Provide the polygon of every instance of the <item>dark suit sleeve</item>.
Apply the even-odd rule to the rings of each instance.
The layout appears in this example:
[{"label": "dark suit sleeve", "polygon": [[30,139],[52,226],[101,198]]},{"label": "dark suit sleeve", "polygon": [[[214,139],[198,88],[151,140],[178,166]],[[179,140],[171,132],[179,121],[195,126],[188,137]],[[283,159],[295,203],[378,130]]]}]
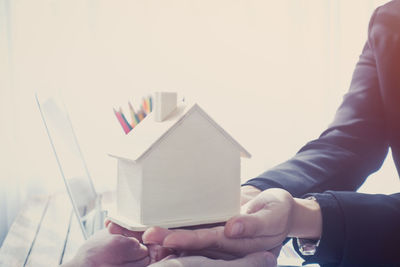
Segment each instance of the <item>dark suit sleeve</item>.
[{"label": "dark suit sleeve", "polygon": [[[354,191],[361,185],[368,175],[380,168],[387,153],[388,149],[386,125],[375,55],[372,45],[373,40],[369,38],[364,48],[353,74],[350,88],[338,110],[333,121],[327,130],[323,132],[319,138],[308,143],[291,159],[267,171],[255,178],[248,181],[245,185],[251,185],[263,190],[273,187],[285,188],[294,196],[299,197],[309,192],[321,192],[328,190]],[[370,23],[369,34],[374,26],[375,13]]]},{"label": "dark suit sleeve", "polygon": [[387,153],[389,144],[399,144],[400,120],[397,116],[400,102],[400,1],[392,1],[376,10],[371,18],[368,34],[368,38],[354,72],[349,92],[345,96],[332,124],[318,139],[308,143],[291,159],[245,183],[263,190],[272,187],[284,188],[297,197],[303,196],[308,193],[313,193],[321,207],[323,222],[323,230],[320,244],[315,255],[307,258],[307,262],[316,262],[326,266],[399,266],[400,260],[400,194],[388,195],[371,195],[345,191],[354,191],[359,187],[369,174],[379,169]]},{"label": "dark suit sleeve", "polygon": [[[400,255],[399,251],[400,243],[400,193],[389,195],[374,195],[350,192],[330,191],[320,194],[313,194],[316,198],[321,207],[323,222],[323,231],[319,246],[314,256],[305,256],[306,263],[318,263],[324,266],[399,266],[400,262]],[[296,241],[293,242],[296,248]]]}]

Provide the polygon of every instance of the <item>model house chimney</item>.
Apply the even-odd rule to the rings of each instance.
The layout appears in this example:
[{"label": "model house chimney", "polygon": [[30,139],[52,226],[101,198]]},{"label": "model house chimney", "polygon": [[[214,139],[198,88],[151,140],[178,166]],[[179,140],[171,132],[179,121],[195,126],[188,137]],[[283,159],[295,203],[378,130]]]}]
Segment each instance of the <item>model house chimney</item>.
[{"label": "model house chimney", "polygon": [[155,92],[154,114],[154,118],[156,122],[161,122],[170,114],[176,109],[177,105],[177,93],[175,92]]}]

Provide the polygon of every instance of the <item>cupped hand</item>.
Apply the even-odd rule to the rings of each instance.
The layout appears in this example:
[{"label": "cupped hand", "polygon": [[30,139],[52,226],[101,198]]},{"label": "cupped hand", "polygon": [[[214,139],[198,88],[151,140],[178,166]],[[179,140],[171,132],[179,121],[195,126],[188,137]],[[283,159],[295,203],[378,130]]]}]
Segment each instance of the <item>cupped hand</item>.
[{"label": "cupped hand", "polygon": [[227,237],[239,239],[244,238],[265,238],[274,244],[274,240],[279,240],[280,244],[287,236],[291,229],[293,221],[293,212],[295,203],[294,199],[290,193],[283,189],[273,188],[262,192],[242,206],[240,215],[234,217],[227,222],[225,226],[224,232]]},{"label": "cupped hand", "polygon": [[[144,232],[131,231],[116,224],[108,220],[106,220],[105,224],[109,232],[109,233],[114,234],[121,235],[127,237],[132,237],[136,239],[141,243],[143,243],[142,237],[143,233]],[[159,261],[168,256],[172,254],[175,252],[167,248],[161,247],[160,245],[156,244],[147,244],[146,246],[148,250],[149,253],[150,263],[153,263]]]},{"label": "cupped hand", "polygon": [[157,244],[169,248],[182,251],[213,251],[238,257],[242,257],[249,254],[273,249],[279,247],[287,236],[290,230],[292,221],[292,210],[294,203],[293,197],[287,191],[280,189],[269,189],[262,192],[242,206],[242,213],[229,220],[226,225],[203,229],[189,230],[180,229],[172,230],[155,227],[148,229],[143,236],[143,242],[146,244]]},{"label": "cupped hand", "polygon": [[70,262],[61,265],[65,267],[99,267],[103,266],[112,267],[141,267],[148,266],[150,262],[149,252],[146,246],[142,245],[135,237],[129,237],[117,234],[112,234],[108,233],[107,229],[103,229],[92,236],[81,246],[76,255]]}]

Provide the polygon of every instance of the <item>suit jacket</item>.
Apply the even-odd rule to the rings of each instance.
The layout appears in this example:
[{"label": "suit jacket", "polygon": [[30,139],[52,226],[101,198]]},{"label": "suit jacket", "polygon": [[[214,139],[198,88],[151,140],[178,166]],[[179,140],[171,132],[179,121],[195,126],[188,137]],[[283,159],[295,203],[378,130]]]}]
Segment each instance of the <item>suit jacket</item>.
[{"label": "suit jacket", "polygon": [[368,176],[380,168],[390,146],[398,173],[400,169],[400,0],[389,3],[376,9],[370,21],[367,41],[355,69],[350,88],[338,110],[332,123],[319,138],[308,143],[291,159],[267,171],[246,183],[262,190],[273,187],[286,188],[294,197],[301,197],[308,193],[313,193],[321,207],[323,222],[323,231],[320,243],[315,256],[306,257],[306,262],[316,262],[326,266],[372,266],[400,265],[400,193],[391,195],[370,195],[355,192]]}]

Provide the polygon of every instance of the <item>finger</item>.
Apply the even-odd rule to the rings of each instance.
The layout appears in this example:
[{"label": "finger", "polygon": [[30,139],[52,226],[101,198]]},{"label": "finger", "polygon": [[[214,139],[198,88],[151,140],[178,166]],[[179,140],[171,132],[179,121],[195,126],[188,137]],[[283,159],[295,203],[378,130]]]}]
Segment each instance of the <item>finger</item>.
[{"label": "finger", "polygon": [[249,238],[229,238],[225,236],[223,227],[215,227],[217,228],[205,229],[200,229],[191,231],[187,230],[174,230],[164,238],[163,246],[180,251],[199,251],[204,249],[217,251],[235,255],[238,258],[250,253],[264,251],[278,246],[282,241],[282,237],[280,236],[259,237]]},{"label": "finger", "polygon": [[150,244],[152,245],[147,245],[148,251],[149,251],[150,261],[152,263],[159,261],[170,255],[171,255],[175,252],[173,250],[166,248],[156,244]]},{"label": "finger", "polygon": [[250,200],[245,204],[241,207],[241,214],[251,214],[256,212],[264,208],[267,208],[269,203],[264,194],[260,194],[258,197]]},{"label": "finger", "polygon": [[110,259],[114,259],[114,263],[120,263],[120,264],[134,261],[138,261],[143,259],[149,256],[148,248],[142,244],[136,239],[131,237],[127,237],[120,235],[110,235],[110,237],[105,252],[110,255]]},{"label": "finger", "polygon": [[241,198],[240,202],[241,206],[242,206],[254,198],[259,194],[262,192],[259,189],[252,186],[244,186],[242,187],[241,188]]},{"label": "finger", "polygon": [[271,188],[273,189],[268,189],[260,193],[255,197],[248,202],[243,206],[245,212],[243,213],[249,214],[253,213],[261,209],[269,209],[273,207],[277,204],[281,207],[289,207],[289,204],[294,200],[290,193],[284,190],[276,188]]},{"label": "finger", "polygon": [[166,236],[173,232],[171,230],[159,227],[151,227],[144,232],[142,237],[143,239],[143,243],[148,245],[153,244],[155,244],[162,245]]},{"label": "finger", "polygon": [[184,227],[177,229],[171,229],[171,230],[159,227],[152,227],[148,229],[144,232],[142,237],[143,239],[143,243],[146,244],[157,244],[161,245],[166,237],[168,235],[175,231],[182,230],[190,230],[207,229],[225,225],[225,221],[224,223],[216,223],[199,225]]},{"label": "finger", "polygon": [[241,196],[240,201],[240,205],[242,206],[249,202],[249,201],[252,199],[247,196]]},{"label": "finger", "polygon": [[234,217],[227,222],[225,228],[225,233],[227,237],[234,238],[270,236],[282,235],[285,228],[282,224],[283,220],[275,217],[278,215],[273,215],[271,211],[262,209],[252,214],[245,214]]},{"label": "finger", "polygon": [[212,259],[231,260],[237,259],[238,257],[238,255],[236,255],[229,253],[221,251],[205,249],[204,250],[194,251],[184,251],[179,253],[180,258],[181,257],[192,256],[203,256]]},{"label": "finger", "polygon": [[171,230],[165,237],[162,244],[165,247],[176,249],[185,250],[200,250],[206,248],[213,248],[217,249],[221,248],[224,240],[226,239],[223,232],[224,231],[222,225],[217,227],[207,229],[187,230]]},{"label": "finger", "polygon": [[139,232],[131,231],[116,224],[112,222],[109,222],[107,226],[108,226],[107,228],[110,234],[117,234],[122,235],[128,237],[133,237],[137,239],[141,242],[142,242],[142,238],[143,232]]},{"label": "finger", "polygon": [[235,238],[267,236],[271,236],[282,235],[287,229],[288,216],[290,213],[290,205],[284,205],[287,201],[285,194],[281,194],[275,195],[273,190],[263,192],[243,206],[242,207],[241,215],[235,216],[226,223],[225,230],[225,235],[231,238]]}]

